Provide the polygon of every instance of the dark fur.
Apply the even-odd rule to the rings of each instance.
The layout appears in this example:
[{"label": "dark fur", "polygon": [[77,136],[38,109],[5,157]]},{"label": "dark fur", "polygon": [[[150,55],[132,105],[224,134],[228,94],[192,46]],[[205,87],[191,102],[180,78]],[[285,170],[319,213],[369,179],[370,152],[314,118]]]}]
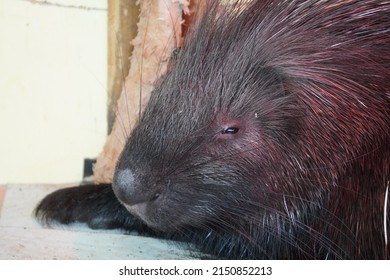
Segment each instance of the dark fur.
[{"label": "dark fur", "polygon": [[[390,208],[384,209],[385,191],[390,179],[390,2],[377,0],[279,1],[263,0],[223,7],[213,4],[190,32],[182,49],[176,54],[166,75],[158,82],[143,116],[128,141],[117,165],[112,191],[110,186],[84,187],[62,190],[45,198],[36,210],[37,217],[45,223],[56,221],[63,223],[85,222],[94,228],[121,228],[140,231],[190,242],[202,252],[221,258],[323,259],[327,258],[378,259],[389,258],[390,245],[385,243],[384,217],[387,212],[387,231],[390,231]],[[133,216],[119,203],[116,197],[132,212]],[[147,229],[140,219],[154,230]]]}]

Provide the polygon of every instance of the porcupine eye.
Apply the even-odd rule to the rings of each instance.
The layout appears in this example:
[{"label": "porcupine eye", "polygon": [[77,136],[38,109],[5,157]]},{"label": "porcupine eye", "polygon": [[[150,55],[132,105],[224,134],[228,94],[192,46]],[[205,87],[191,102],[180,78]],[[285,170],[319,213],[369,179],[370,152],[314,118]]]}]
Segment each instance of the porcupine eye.
[{"label": "porcupine eye", "polygon": [[228,128],[224,128],[221,133],[224,134],[237,134],[239,130],[239,128],[235,127],[226,127]]},{"label": "porcupine eye", "polygon": [[244,136],[244,132],[246,131],[246,125],[243,121],[237,120],[229,120],[227,121],[223,120],[218,123],[217,124],[218,128],[216,136],[216,138],[225,141],[225,140],[229,140],[238,139]]}]

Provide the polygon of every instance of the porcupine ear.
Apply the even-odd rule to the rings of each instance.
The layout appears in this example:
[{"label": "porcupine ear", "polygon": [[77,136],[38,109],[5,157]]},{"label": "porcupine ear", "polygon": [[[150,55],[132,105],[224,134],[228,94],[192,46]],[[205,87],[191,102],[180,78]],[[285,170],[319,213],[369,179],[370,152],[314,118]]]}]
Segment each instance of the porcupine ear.
[{"label": "porcupine ear", "polygon": [[[172,51],[168,62],[167,69],[171,69],[175,66],[177,61],[179,58],[181,52],[181,47],[176,47],[178,48],[174,48]],[[158,82],[159,81],[155,82],[158,83]]]}]

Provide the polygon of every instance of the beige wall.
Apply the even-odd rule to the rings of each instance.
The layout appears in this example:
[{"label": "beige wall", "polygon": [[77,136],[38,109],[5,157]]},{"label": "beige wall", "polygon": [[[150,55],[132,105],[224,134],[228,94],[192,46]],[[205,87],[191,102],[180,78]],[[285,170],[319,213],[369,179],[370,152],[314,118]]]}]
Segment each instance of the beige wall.
[{"label": "beige wall", "polygon": [[[106,0],[53,0],[47,1],[58,5],[33,4],[38,1],[20,0],[0,0],[0,183],[42,183],[73,182],[82,180],[83,159],[87,157],[96,157],[101,150],[106,137],[106,109],[107,97],[106,93],[107,51],[107,23]],[[100,9],[89,9],[85,7],[97,7]],[[73,5],[73,7],[64,7],[64,5]],[[81,5],[85,8],[74,8]]]}]

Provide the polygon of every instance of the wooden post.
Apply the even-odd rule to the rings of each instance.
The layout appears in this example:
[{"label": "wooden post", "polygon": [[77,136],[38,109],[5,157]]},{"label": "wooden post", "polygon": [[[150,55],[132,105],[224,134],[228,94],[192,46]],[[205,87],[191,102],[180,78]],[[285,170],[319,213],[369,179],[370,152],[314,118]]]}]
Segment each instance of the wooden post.
[{"label": "wooden post", "polygon": [[[131,43],[133,47],[129,71],[119,98],[116,109],[116,118],[113,127],[102,152],[98,158],[94,170],[94,179],[96,183],[108,182],[112,181],[115,165],[127,138],[138,119],[140,114],[147,103],[150,93],[153,88],[154,81],[166,70],[168,60],[173,50],[180,44],[183,19],[183,13],[188,13],[189,0],[179,0],[175,1],[159,0],[144,0],[136,2],[140,5],[140,11],[139,20],[137,25],[138,29],[136,37]],[[113,4],[113,10],[119,9],[118,15],[122,13],[123,6]],[[121,75],[116,67],[113,76]],[[117,56],[114,55],[113,61],[117,61]],[[128,32],[123,29],[121,27],[121,32]],[[109,27],[111,33],[112,29],[116,27]],[[108,22],[117,22],[113,20]]]}]

